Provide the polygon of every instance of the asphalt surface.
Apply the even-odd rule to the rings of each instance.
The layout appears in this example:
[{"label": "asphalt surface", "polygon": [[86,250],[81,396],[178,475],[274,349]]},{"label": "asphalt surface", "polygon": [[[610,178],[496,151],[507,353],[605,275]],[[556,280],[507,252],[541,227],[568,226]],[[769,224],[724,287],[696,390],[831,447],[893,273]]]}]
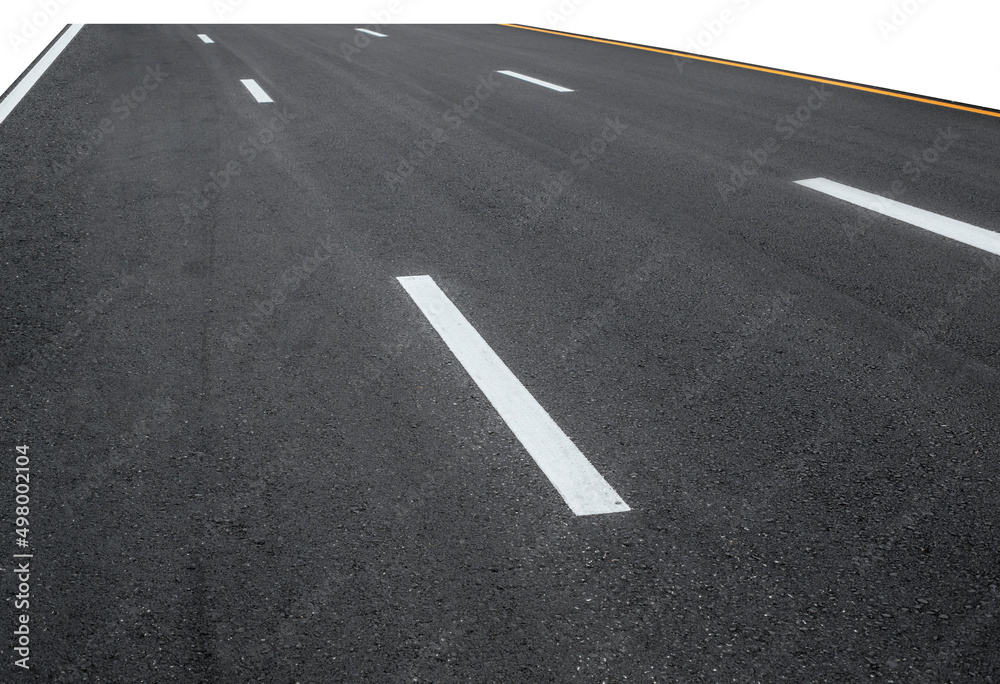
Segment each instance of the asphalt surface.
[{"label": "asphalt surface", "polygon": [[[1000,230],[1000,119],[782,76],[500,26],[386,26],[380,39],[344,26],[86,26],[0,127],[3,483],[0,512],[10,551],[4,554],[4,682],[1000,682],[1000,468],[998,462],[1000,259],[792,183],[821,176],[991,230]],[[396,280],[429,274],[632,510],[576,517]],[[17,444],[30,448],[30,609],[15,609],[15,460]],[[13,632],[21,615],[30,614],[30,670],[17,667]],[[574,90],[565,94],[497,73],[512,70]],[[240,79],[254,79],[275,102],[258,104]]]}]

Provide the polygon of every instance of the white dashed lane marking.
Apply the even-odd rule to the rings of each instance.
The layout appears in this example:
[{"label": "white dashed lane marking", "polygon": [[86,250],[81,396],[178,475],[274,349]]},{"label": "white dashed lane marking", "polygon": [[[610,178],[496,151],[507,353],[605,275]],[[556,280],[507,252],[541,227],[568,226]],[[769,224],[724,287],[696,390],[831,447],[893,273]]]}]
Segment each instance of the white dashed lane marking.
[{"label": "white dashed lane marking", "polygon": [[504,70],[498,70],[499,73],[513,77],[528,82],[560,92],[574,92],[573,90],[548,82],[528,76],[515,72]]},{"label": "white dashed lane marking", "polygon": [[575,514],[580,516],[630,511],[629,507],[559,427],[436,284],[430,276],[422,275],[397,278],[452,352],[493,405],[512,431]]},{"label": "white dashed lane marking", "polygon": [[905,204],[823,178],[814,178],[797,181],[795,183],[910,224],[979,249],[1000,255],[1000,233],[985,229]]},{"label": "white dashed lane marking", "polygon": [[273,101],[268,95],[254,79],[241,79],[241,82],[259,103],[272,103]]}]

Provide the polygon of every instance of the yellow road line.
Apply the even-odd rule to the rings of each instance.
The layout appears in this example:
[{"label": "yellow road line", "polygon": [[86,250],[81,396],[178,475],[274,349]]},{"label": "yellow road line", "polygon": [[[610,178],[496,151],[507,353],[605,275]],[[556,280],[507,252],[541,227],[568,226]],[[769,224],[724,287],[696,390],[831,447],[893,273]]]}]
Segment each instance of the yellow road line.
[{"label": "yellow road line", "polygon": [[650,47],[624,42],[597,38],[564,32],[538,28],[516,24],[500,24],[505,26],[602,43],[626,47],[691,59],[720,64],[769,73],[869,92],[966,111],[983,114],[1000,118],[1000,112],[988,109],[959,104],[943,100],[923,97],[855,84],[837,80],[810,76],[797,73],[726,60],[695,55],[688,53]]}]

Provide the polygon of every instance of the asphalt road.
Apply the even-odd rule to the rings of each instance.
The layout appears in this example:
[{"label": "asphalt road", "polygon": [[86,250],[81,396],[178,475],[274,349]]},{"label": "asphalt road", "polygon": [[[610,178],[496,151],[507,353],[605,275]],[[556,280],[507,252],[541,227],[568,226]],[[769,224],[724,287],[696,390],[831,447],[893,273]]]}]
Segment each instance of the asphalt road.
[{"label": "asphalt road", "polygon": [[[822,177],[989,230],[1000,231],[1000,121],[995,117],[788,77],[501,26],[399,26],[372,37],[349,26],[85,26],[0,127],[3,484],[4,682],[1000,682],[999,258],[992,254],[793,183]],[[631,510],[577,517],[396,278],[428,274]],[[30,524],[19,538],[14,479],[18,444],[30,447]],[[14,552],[30,558],[30,607],[18,608]],[[15,665],[15,627],[29,615],[30,670]],[[497,72],[505,69],[565,87],[563,93]],[[273,102],[260,104],[240,80],[253,79]]]}]

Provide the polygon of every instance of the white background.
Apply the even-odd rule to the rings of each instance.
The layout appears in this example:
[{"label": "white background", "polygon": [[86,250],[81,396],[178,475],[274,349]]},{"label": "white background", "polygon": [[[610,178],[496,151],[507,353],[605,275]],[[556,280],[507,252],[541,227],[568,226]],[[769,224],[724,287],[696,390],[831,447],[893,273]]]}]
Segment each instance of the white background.
[{"label": "white background", "polygon": [[67,23],[348,23],[360,25],[394,23],[517,23],[694,52],[1000,109],[1000,54],[995,50],[1000,32],[1000,3],[995,0],[712,0],[470,0],[374,0],[333,7],[313,0],[168,0],[151,2],[111,0],[2,0],[0,23],[0,92],[5,91]]}]

